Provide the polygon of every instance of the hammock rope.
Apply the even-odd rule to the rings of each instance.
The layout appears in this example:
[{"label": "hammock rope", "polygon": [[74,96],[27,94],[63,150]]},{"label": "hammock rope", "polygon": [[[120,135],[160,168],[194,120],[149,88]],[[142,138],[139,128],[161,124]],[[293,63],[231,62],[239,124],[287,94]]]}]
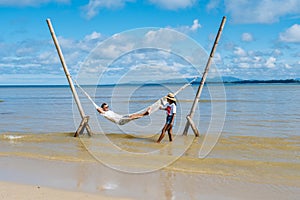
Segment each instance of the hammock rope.
[{"label": "hammock rope", "polygon": [[[120,115],[116,113],[116,117],[109,116],[103,115],[104,117],[113,122],[119,125],[123,125],[133,120],[135,120],[127,116],[131,116],[129,115],[145,112],[146,109],[150,107],[151,109],[150,114],[159,110],[160,106],[164,106],[167,103],[166,96],[164,96],[159,99],[151,105],[146,108],[134,113],[125,115]],[[72,78],[77,87],[81,90],[81,91],[90,101],[96,109],[100,108],[100,106],[96,104],[94,100],[92,98],[80,85],[76,80]],[[175,92],[173,93],[175,96],[192,84],[197,78],[198,77],[194,77],[189,83],[187,83],[181,87]]]}]

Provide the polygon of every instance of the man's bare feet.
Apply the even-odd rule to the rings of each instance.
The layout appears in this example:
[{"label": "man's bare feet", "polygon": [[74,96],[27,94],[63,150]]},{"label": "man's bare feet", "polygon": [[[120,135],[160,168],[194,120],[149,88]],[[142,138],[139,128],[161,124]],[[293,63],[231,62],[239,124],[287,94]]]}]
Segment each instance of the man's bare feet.
[{"label": "man's bare feet", "polygon": [[151,107],[150,106],[144,114],[145,115],[149,115],[151,111]]}]

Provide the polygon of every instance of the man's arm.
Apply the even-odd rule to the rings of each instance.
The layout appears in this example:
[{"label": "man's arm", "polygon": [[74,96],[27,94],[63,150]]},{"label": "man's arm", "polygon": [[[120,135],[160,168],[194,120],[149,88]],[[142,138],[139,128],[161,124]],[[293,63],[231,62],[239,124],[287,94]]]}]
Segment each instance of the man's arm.
[{"label": "man's arm", "polygon": [[105,113],[103,109],[100,107],[98,107],[97,110],[100,114],[104,114]]}]

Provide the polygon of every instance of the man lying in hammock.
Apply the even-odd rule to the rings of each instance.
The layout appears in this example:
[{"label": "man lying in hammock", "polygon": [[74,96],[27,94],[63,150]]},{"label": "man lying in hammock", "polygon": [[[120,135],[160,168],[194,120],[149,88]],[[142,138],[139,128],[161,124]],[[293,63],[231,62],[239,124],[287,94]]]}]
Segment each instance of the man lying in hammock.
[{"label": "man lying in hammock", "polygon": [[104,103],[100,106],[102,107],[97,107],[97,111],[103,116],[109,120],[119,125],[123,125],[131,121],[132,120],[138,119],[142,117],[146,116],[150,114],[151,107],[149,107],[146,111],[141,113],[137,113],[126,115],[120,115],[116,113],[109,109],[109,107],[107,103]]}]

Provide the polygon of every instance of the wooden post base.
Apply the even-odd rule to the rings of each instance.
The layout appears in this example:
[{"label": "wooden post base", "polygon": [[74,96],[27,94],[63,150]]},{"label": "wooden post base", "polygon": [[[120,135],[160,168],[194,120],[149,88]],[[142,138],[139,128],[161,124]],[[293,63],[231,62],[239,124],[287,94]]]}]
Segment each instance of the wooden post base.
[{"label": "wooden post base", "polygon": [[187,118],[188,122],[192,129],[196,137],[199,137],[200,135],[200,134],[192,119],[191,119],[189,115],[185,118]]},{"label": "wooden post base", "polygon": [[83,135],[84,131],[84,129],[86,129],[89,136],[93,135],[92,134],[91,130],[88,124],[89,116],[85,116],[85,118],[84,116],[76,132],[75,133],[74,137],[78,137],[79,135]]}]

